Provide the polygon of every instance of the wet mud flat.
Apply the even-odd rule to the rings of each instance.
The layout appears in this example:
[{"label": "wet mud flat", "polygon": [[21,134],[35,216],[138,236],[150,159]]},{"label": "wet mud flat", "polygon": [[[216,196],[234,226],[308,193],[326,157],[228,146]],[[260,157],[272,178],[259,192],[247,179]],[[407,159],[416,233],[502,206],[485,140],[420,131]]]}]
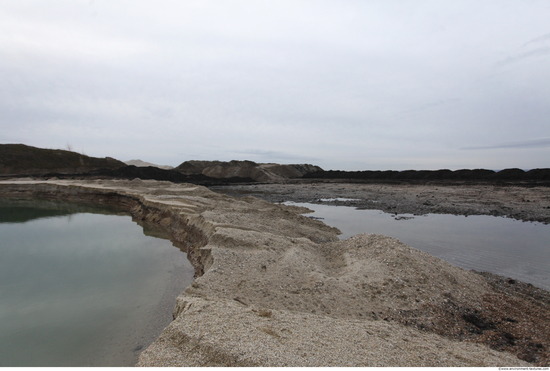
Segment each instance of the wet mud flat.
[{"label": "wet mud flat", "polygon": [[483,215],[502,216],[524,221],[538,221],[546,224],[550,223],[550,187],[546,186],[499,185],[485,184],[447,184],[443,183],[431,185],[427,184],[365,184],[354,182],[331,181],[317,182],[303,181],[286,184],[231,185],[211,188],[212,190],[234,196],[250,195],[272,202],[281,202],[290,201],[354,207],[361,209],[380,210],[389,213],[422,215],[426,214]]}]

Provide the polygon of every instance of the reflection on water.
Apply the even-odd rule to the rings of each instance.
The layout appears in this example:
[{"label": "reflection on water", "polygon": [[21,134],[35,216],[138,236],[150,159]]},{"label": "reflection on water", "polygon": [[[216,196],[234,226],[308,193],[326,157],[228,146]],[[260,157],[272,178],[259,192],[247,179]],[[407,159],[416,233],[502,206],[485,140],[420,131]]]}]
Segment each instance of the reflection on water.
[{"label": "reflection on water", "polygon": [[358,210],[351,207],[347,207],[288,202],[287,204],[303,206],[316,211],[305,215],[322,218],[324,223],[339,228],[343,233],[339,238],[344,239],[360,233],[374,233],[394,237],[411,246],[466,269],[474,269],[480,271],[487,271],[531,283],[550,291],[550,226],[539,223],[528,223],[501,217],[485,216],[461,216],[442,214],[431,214],[424,216],[401,215],[397,218],[377,210]]},{"label": "reflection on water", "polygon": [[80,213],[74,214],[74,205],[67,208],[58,205],[54,209],[43,204],[36,208],[26,205],[20,210],[12,204],[0,205],[0,366],[132,366],[137,360],[138,351],[148,345],[170,321],[176,297],[192,281],[193,270],[185,255],[166,240],[145,236],[142,229],[127,216]]}]

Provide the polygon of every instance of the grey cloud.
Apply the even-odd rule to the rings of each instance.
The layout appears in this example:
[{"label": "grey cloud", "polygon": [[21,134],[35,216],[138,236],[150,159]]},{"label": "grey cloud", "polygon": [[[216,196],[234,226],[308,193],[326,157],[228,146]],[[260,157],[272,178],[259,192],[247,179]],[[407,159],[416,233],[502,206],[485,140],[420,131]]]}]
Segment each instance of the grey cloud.
[{"label": "grey cloud", "polygon": [[[313,163],[324,168],[357,170],[367,168],[529,167],[545,167],[547,144],[529,143],[537,150],[510,151],[515,155],[479,156],[479,152],[454,150],[473,143],[512,143],[523,136],[550,138],[549,116],[550,84],[550,34],[533,33],[548,29],[540,3],[512,0],[506,8],[497,0],[445,3],[433,1],[406,3],[394,0],[361,2],[307,1],[164,1],[156,3],[133,0],[130,8],[126,2],[53,2],[31,1],[32,6],[15,0],[0,2],[0,141],[20,142],[45,147],[63,147],[68,142],[94,156],[110,156],[124,159],[137,158],[150,162],[176,165],[188,159],[248,159],[260,162]],[[491,69],[499,54],[500,67],[528,61],[531,68]],[[501,54],[512,46],[526,43],[524,48]]]},{"label": "grey cloud", "polygon": [[291,153],[280,151],[267,150],[257,149],[247,149],[245,150],[232,151],[233,153],[241,155],[251,156],[257,158],[261,161],[271,162],[275,161],[272,159],[278,159],[278,161],[282,161],[287,162],[291,161],[295,163],[318,161],[320,160],[319,158],[306,156],[298,155]]},{"label": "grey cloud", "polygon": [[511,64],[516,63],[523,60],[528,58],[541,57],[545,56],[550,54],[550,47],[543,47],[526,52],[510,56],[496,63],[495,67],[499,68]]},{"label": "grey cloud", "polygon": [[442,106],[451,105],[457,103],[462,99],[460,98],[450,98],[442,100],[427,103],[402,112],[401,115],[406,116],[410,114],[420,113],[421,112],[435,108],[441,107]]},{"label": "grey cloud", "polygon": [[540,139],[536,139],[524,141],[516,142],[505,143],[493,145],[485,146],[470,146],[459,148],[462,150],[470,150],[491,149],[514,148],[522,149],[539,148],[550,148],[550,138],[542,138]]},{"label": "grey cloud", "polygon": [[550,33],[548,33],[543,35],[542,35],[531,40],[524,44],[523,47],[524,47],[532,43],[542,42],[548,40],[550,40]]}]

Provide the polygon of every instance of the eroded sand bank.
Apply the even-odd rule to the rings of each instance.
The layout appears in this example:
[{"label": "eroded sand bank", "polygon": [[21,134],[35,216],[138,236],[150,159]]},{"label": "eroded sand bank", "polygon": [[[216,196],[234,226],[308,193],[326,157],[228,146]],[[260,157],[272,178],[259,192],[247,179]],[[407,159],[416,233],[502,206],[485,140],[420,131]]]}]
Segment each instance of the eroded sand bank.
[{"label": "eroded sand bank", "polygon": [[155,342],[141,354],[138,366],[513,366],[543,365],[548,362],[550,311],[550,296],[545,290],[517,290],[521,283],[494,276],[465,271],[390,238],[378,235],[358,235],[344,241],[337,241],[338,230],[301,215],[303,208],[275,204],[252,197],[236,199],[199,186],[153,181],[38,181],[0,182],[0,196],[53,198],[116,204],[128,210],[137,218],[157,223],[170,233],[172,241],[185,247],[199,277],[178,297],[173,321]]}]

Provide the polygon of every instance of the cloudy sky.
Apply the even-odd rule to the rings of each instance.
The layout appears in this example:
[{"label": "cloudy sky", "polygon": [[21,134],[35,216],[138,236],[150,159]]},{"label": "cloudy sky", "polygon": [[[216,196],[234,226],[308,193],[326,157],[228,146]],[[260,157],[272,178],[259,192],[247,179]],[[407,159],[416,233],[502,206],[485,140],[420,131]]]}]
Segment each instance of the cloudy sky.
[{"label": "cloudy sky", "polygon": [[70,148],[91,156],[135,159],[176,166],[186,160],[250,160],[258,162],[313,163],[326,169],[376,170],[489,168],[493,169],[550,167],[550,1],[462,0],[458,1],[322,0],[143,1],[137,0],[0,0],[0,143],[21,143],[46,148]]}]

